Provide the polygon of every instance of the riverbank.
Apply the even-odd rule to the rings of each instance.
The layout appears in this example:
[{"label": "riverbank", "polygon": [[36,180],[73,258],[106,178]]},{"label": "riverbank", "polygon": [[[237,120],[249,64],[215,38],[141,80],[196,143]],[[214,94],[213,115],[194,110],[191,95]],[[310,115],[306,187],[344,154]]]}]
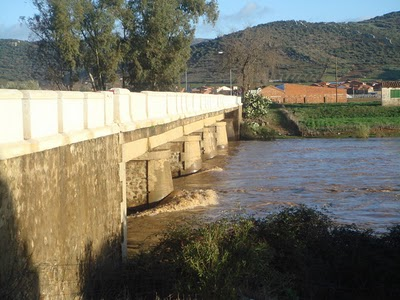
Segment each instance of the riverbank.
[{"label": "riverbank", "polygon": [[135,299],[398,299],[400,292],[398,285],[399,275],[400,227],[393,227],[384,235],[375,235],[371,231],[358,228],[354,225],[339,225],[326,215],[318,211],[302,206],[283,209],[262,219],[237,215],[211,223],[205,223],[198,220],[172,226],[166,231],[157,246],[132,258],[127,267],[128,278],[125,288]]},{"label": "riverbank", "polygon": [[283,105],[275,104],[271,104],[267,114],[256,120],[244,119],[242,139],[262,139],[266,140],[270,139],[296,137],[318,137],[333,138],[354,137],[358,138],[379,137],[396,137],[400,136],[400,107],[390,107],[382,106],[379,101],[374,101],[370,102],[356,102],[328,104],[289,104]]}]

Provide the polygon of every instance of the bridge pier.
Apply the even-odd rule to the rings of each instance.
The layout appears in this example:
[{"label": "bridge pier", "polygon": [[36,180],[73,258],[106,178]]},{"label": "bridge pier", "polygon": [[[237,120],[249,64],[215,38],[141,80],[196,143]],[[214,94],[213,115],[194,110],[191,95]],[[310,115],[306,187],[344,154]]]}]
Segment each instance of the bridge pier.
[{"label": "bridge pier", "polygon": [[177,177],[187,175],[198,172],[202,168],[201,147],[201,137],[198,135],[188,135],[170,142],[169,144],[171,151],[171,157],[172,177]]},{"label": "bridge pier", "polygon": [[216,125],[216,134],[217,148],[219,149],[223,149],[227,147],[228,145],[227,125],[227,123],[225,122],[217,122]]},{"label": "bridge pier", "polygon": [[212,125],[204,128],[202,132],[202,141],[203,159],[208,160],[206,159],[211,159],[217,155],[217,141],[216,130],[216,126]]},{"label": "bridge pier", "polygon": [[127,206],[128,210],[135,210],[149,207],[153,204],[161,200],[170,194],[173,190],[173,185],[171,171],[170,158],[171,154],[170,150],[157,150],[155,151],[151,151],[126,163],[126,192]]}]

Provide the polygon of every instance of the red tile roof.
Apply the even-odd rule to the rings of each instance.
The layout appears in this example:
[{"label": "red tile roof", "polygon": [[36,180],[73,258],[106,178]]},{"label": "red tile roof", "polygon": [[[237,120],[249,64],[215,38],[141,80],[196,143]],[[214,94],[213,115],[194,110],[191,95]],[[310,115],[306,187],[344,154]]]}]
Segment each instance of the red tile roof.
[{"label": "red tile roof", "polygon": [[400,81],[385,81],[381,83],[384,88],[400,88]]}]

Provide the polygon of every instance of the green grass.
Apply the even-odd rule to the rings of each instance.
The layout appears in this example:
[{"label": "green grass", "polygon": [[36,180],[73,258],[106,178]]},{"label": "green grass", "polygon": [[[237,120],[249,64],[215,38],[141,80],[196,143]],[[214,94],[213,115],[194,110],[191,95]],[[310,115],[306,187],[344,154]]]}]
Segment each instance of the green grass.
[{"label": "green grass", "polygon": [[300,129],[305,136],[322,136],[343,134],[348,135],[355,136],[359,133],[361,128],[363,132],[362,136],[365,137],[366,130],[369,129],[371,135],[375,135],[378,131],[380,135],[386,130],[391,135],[400,133],[400,107],[389,107],[383,106],[378,102],[363,102],[365,103],[327,104],[307,104],[285,105],[297,120],[300,126]]}]

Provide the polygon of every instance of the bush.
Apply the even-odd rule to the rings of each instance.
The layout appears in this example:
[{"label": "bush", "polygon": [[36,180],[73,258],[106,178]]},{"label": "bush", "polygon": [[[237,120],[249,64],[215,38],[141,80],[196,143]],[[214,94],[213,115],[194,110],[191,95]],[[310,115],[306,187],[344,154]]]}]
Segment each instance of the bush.
[{"label": "bush", "polygon": [[400,289],[398,285],[400,281],[400,225],[390,228],[386,234],[376,235],[370,230],[360,229],[353,225],[342,225],[334,223],[331,218],[322,212],[303,206],[282,209],[262,219],[245,216],[237,216],[212,223],[190,223],[169,229],[159,244],[153,249],[134,258],[128,272],[129,294],[136,298],[146,298],[150,295],[172,299],[200,299],[396,299],[400,298]]},{"label": "bush", "polygon": [[[239,218],[234,219],[224,219],[214,223],[198,225],[189,224],[179,228],[174,228],[165,235],[161,243],[148,254],[143,254],[135,260],[132,270],[139,270],[138,266],[145,262],[146,267],[141,267],[140,270],[147,270],[147,274],[156,270],[156,274],[164,274],[165,282],[169,283],[169,293],[184,295],[201,299],[235,299],[239,296],[265,299],[270,297],[276,289],[280,290],[290,281],[269,266],[273,256],[273,252],[265,241],[259,240],[256,235],[255,222],[252,218]],[[160,295],[165,288],[157,291]],[[144,278],[140,275],[135,278]],[[173,283],[169,280],[173,279]]]},{"label": "bush", "polygon": [[241,124],[241,130],[240,134],[242,140],[275,140],[276,136],[277,136],[277,132],[269,128],[262,124],[260,125],[259,123],[250,121],[247,121]]},{"label": "bush", "polygon": [[370,127],[368,125],[362,124],[360,124],[356,126],[354,132],[354,136],[358,138],[368,138],[370,134]]},{"label": "bush", "polygon": [[243,102],[243,117],[246,119],[254,119],[261,118],[267,115],[269,107],[272,102],[270,99],[262,97],[262,96],[257,94],[253,94],[248,92],[244,97]]}]

